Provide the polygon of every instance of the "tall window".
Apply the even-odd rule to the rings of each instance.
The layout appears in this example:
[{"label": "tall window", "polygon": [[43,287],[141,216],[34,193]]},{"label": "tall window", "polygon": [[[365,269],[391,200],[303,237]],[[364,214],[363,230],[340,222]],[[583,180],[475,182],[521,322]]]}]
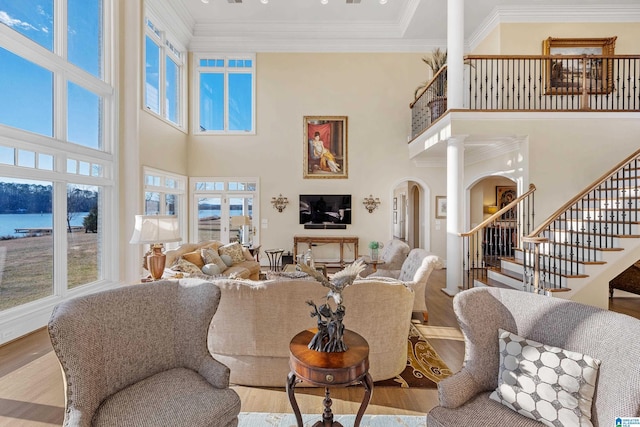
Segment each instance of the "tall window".
[{"label": "tall window", "polygon": [[[191,178],[192,202],[192,220],[191,241],[215,240],[226,241],[242,241],[256,245],[259,241],[259,231],[256,226],[258,222],[259,192],[257,178]],[[243,229],[251,235],[242,239],[243,228],[235,223],[233,218],[239,216],[248,216],[251,223],[249,228]]]},{"label": "tall window", "polygon": [[0,0],[0,165],[0,311],[13,310],[0,317],[0,336],[3,341],[15,338],[14,333],[29,327],[38,328],[43,324],[21,325],[36,319],[62,299],[92,290],[115,279],[117,257],[113,251],[107,253],[105,248],[114,248],[117,211],[114,144],[115,130],[113,112],[115,88],[107,76],[111,76],[112,60],[104,54],[111,51],[108,42],[113,23],[104,21],[106,16],[113,16],[113,0]]},{"label": "tall window", "polygon": [[[187,236],[186,197],[186,187],[187,177],[145,167],[144,170],[145,205],[145,215],[174,215],[178,217],[181,235],[184,242],[188,241]],[[169,243],[166,247],[178,246],[178,243]]]},{"label": "tall window", "polygon": [[158,21],[148,16],[145,21],[145,67],[144,80],[145,94],[144,101],[146,109],[179,127],[184,129],[184,95],[186,82],[184,76],[184,67],[185,49],[181,48],[165,31],[158,28]]},{"label": "tall window", "polygon": [[255,133],[255,55],[228,56],[218,55],[197,55],[197,64],[196,73],[198,90],[194,97],[197,101],[197,116],[198,124],[194,128],[196,132],[205,133]]}]

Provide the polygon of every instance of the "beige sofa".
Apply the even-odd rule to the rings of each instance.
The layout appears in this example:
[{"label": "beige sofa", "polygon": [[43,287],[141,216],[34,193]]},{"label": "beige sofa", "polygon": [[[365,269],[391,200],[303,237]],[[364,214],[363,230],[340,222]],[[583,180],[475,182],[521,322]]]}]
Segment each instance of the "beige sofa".
[{"label": "beige sofa", "polygon": [[[222,289],[221,302],[210,326],[208,347],[216,359],[229,367],[231,371],[230,383],[253,386],[285,387],[289,366],[289,342],[300,331],[317,326],[316,319],[310,316],[311,308],[305,301],[311,300],[318,305],[324,303],[328,289],[315,281],[303,279],[283,279],[258,282],[219,279],[214,282]],[[370,348],[370,372],[374,381],[392,378],[404,370],[407,360],[407,340],[414,298],[413,291],[399,281],[361,279],[345,289],[343,296],[346,313],[344,320],[345,327],[360,334],[368,341]]]},{"label": "beige sofa", "polygon": [[[225,243],[215,240],[211,240],[198,243],[187,243],[182,245],[175,249],[166,251],[166,271],[165,278],[171,278],[176,272],[171,269],[175,262],[186,255],[198,252],[203,248],[210,248],[218,251]],[[245,247],[243,250],[245,256],[245,260],[228,267],[220,273],[224,276],[255,280],[259,280],[260,264],[254,259]]]}]

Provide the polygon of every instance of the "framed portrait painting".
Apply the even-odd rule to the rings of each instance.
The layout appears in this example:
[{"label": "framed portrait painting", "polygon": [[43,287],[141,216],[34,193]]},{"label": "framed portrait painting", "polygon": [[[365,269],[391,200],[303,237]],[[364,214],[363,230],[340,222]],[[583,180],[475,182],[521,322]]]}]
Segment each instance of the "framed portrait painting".
[{"label": "framed portrait painting", "polygon": [[305,116],[303,131],[303,177],[311,179],[339,178],[348,179],[347,138],[347,116]]},{"label": "framed portrait painting", "polygon": [[440,218],[442,219],[446,218],[447,214],[447,207],[446,196],[436,196],[436,218]]},{"label": "framed portrait painting", "polygon": [[[496,186],[496,205],[499,210],[503,208],[517,198],[517,186]],[[517,210],[515,207],[501,215],[501,219],[506,221],[515,220],[517,216]]]},{"label": "framed portrait painting", "polygon": [[583,92],[583,88],[589,94],[610,93],[613,89],[613,58],[606,57],[614,55],[616,37],[602,38],[554,38],[550,37],[543,41],[543,54],[556,57],[546,63],[546,94],[575,94]]}]

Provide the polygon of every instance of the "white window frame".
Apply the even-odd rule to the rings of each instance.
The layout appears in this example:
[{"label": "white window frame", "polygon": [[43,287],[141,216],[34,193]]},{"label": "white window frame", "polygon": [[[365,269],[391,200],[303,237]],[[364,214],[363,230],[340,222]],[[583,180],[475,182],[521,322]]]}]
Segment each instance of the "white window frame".
[{"label": "white window frame", "polygon": [[[198,197],[221,196],[224,209],[221,208],[221,224],[228,224],[229,220],[228,209],[229,203],[228,198],[236,196],[250,196],[253,198],[252,213],[252,228],[254,233],[252,239],[254,248],[260,244],[260,182],[258,177],[189,177],[189,189],[191,204],[190,241],[198,241]],[[224,182],[224,190],[196,190],[196,182]],[[238,182],[255,183],[255,190],[229,190],[229,182]],[[221,239],[228,236],[229,230],[225,231],[221,230]]]},{"label": "white window frame", "polygon": [[[187,190],[186,188],[188,180],[186,176],[144,166],[143,171],[144,188],[143,195],[147,192],[154,192],[160,194],[160,210],[159,214],[163,215],[167,215],[166,208],[166,194],[172,194],[177,195],[176,207],[180,233],[183,242],[188,242],[188,220],[189,216],[187,210]],[[147,175],[159,177],[161,181],[158,186],[147,184],[146,179]],[[175,188],[170,187],[165,183],[170,179],[176,181],[177,185]],[[170,249],[179,246],[180,242],[175,242],[164,245]]]},{"label": "white window frame", "polygon": [[[119,206],[117,168],[118,151],[117,142],[117,100],[115,86],[118,64],[114,52],[116,23],[118,14],[118,2],[114,0],[103,0],[103,61],[102,79],[85,71],[66,60],[67,23],[67,4],[65,0],[55,0],[54,49],[50,51],[5,25],[0,25],[0,47],[5,49],[46,69],[53,73],[53,138],[0,124],[0,145],[18,150],[25,150],[53,157],[53,168],[40,170],[36,161],[35,167],[0,164],[0,176],[9,178],[52,182],[54,194],[52,202],[54,235],[54,270],[52,295],[8,309],[0,312],[0,345],[46,325],[54,306],[67,299],[112,287],[118,282],[119,262],[118,250],[119,244]],[[70,289],[67,288],[67,233],[66,229],[67,187],[70,183],[102,187],[101,234],[101,257],[98,261],[101,277],[97,281]],[[67,84],[69,80],[97,94],[102,98],[101,137],[102,144],[99,150],[68,142],[67,137]],[[100,175],[67,173],[67,159],[100,165]]]},{"label": "white window frame", "polygon": [[[256,65],[256,55],[251,53],[228,54],[208,52],[199,52],[193,54],[193,68],[192,81],[194,82],[191,93],[192,119],[193,117],[192,128],[194,134],[199,134],[252,135],[256,134]],[[200,76],[202,72],[213,72],[211,71],[223,73],[224,77],[224,130],[209,130],[201,131],[200,126]],[[235,130],[229,130],[229,123],[228,76],[235,73],[252,74],[251,103],[251,129],[247,131]],[[201,67],[199,62],[203,59],[220,59],[224,60],[224,66],[220,67]],[[228,66],[228,60],[251,60],[252,66],[248,67],[237,68]]]},{"label": "white window frame", "polygon": [[[187,49],[167,30],[168,26],[148,6],[145,11],[145,15],[143,24],[144,32],[142,45],[143,53],[143,58],[146,59],[146,37],[150,37],[159,47],[159,91],[158,95],[159,101],[159,114],[146,107],[146,74],[144,64],[141,68],[142,78],[142,85],[141,108],[148,113],[160,119],[183,132],[187,133],[187,113],[186,111],[187,101],[186,60],[188,54]],[[166,58],[172,59],[178,66],[178,123],[174,122],[168,118],[166,102]],[[158,31],[159,35],[146,25],[149,20]]]}]

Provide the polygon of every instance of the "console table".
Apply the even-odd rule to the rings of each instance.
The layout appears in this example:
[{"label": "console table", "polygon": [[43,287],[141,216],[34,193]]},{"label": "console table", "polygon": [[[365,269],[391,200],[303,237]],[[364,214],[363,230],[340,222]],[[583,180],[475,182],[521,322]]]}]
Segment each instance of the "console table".
[{"label": "console table", "polygon": [[294,260],[297,259],[298,252],[297,247],[298,243],[307,243],[310,250],[312,245],[318,243],[336,243],[340,245],[340,258],[338,262],[340,267],[344,267],[344,244],[354,244],[354,260],[358,258],[358,237],[352,236],[294,236],[294,252],[293,256]]}]

